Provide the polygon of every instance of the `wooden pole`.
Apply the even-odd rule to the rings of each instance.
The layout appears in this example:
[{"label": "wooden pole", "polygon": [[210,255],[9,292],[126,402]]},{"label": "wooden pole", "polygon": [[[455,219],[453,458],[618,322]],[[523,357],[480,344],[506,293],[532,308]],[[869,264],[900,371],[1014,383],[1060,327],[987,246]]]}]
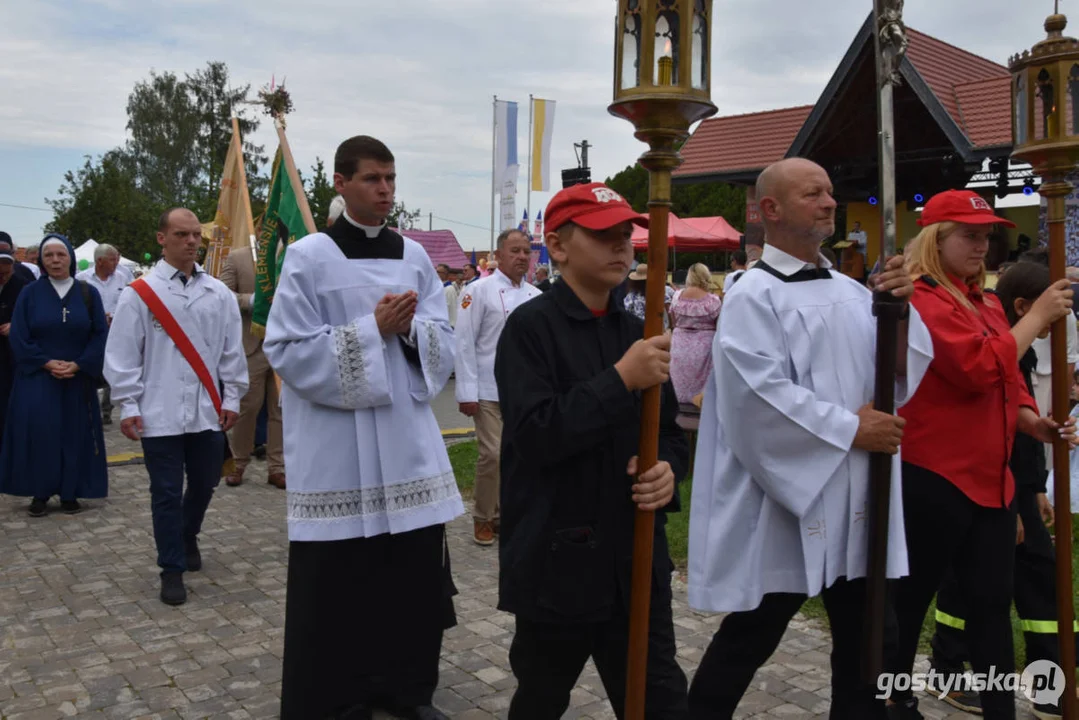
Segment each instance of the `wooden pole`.
[{"label": "wooden pole", "polygon": [[[644,720],[652,575],[653,544],[655,528],[655,512],[637,509],[634,529],[625,714],[626,720]],[[649,338],[663,333],[667,263],[667,238],[670,207],[671,168],[665,165],[657,168],[649,168],[650,182],[648,267],[644,337]],[[658,463],[658,447],[661,386],[655,386],[642,392],[641,421],[638,455],[638,475],[644,474]]]},{"label": "wooden pole", "polygon": [[[1065,688],[1061,703],[1065,720],[1077,720],[1077,702],[1075,686],[1076,661],[1074,623],[1075,618],[1072,579],[1072,525],[1070,489],[1070,461],[1068,444],[1057,437],[1053,444],[1053,483],[1054,487],[1057,617],[1060,664],[1064,674]],[[1071,184],[1064,182],[1050,182],[1042,186],[1041,193],[1047,197],[1050,265],[1050,279],[1054,282],[1065,278],[1066,255],[1065,242],[1065,198],[1072,190]],[[1076,322],[1070,314],[1053,323],[1051,330],[1051,364],[1052,418],[1062,426],[1069,418],[1069,390],[1072,380],[1068,373],[1066,322]]]},{"label": "wooden pole", "polygon": [[[906,46],[900,4],[892,0],[874,0],[874,28],[878,108],[879,174],[881,237],[879,263],[881,270],[896,251],[896,187],[894,126],[894,87],[899,81],[899,66]],[[868,498],[868,548],[866,573],[867,601],[863,631],[864,647],[863,666],[864,680],[874,687],[883,668],[883,643],[886,600],[888,544],[893,456],[886,453],[871,453]],[[874,409],[884,413],[894,414],[894,394],[897,366],[898,334],[903,303],[888,292],[873,294],[873,311],[877,321]]]},{"label": "wooden pole", "polygon": [[274,121],[278,136],[283,160],[301,212],[307,232],[311,234],[316,233],[317,229],[288,143],[283,125],[278,117]]},{"label": "wooden pole", "polygon": [[248,242],[252,255],[253,261],[257,263],[257,242],[248,186],[246,178],[246,168],[244,163],[242,145],[237,117],[233,115],[232,119],[233,137],[237,145],[237,155],[241,168],[240,178],[241,185],[240,190],[248,225]]}]

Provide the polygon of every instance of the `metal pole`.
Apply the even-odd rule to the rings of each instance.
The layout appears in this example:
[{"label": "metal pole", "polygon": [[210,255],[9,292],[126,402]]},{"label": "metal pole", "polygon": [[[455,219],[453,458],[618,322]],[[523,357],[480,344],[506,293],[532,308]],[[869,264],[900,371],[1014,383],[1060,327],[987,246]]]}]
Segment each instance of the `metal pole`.
[{"label": "metal pole", "polygon": [[[526,194],[526,214],[528,218],[532,217],[530,201],[531,201],[533,157],[534,153],[533,122],[533,112],[534,102],[533,95],[530,93],[529,100],[529,161],[528,178],[526,184],[527,189]],[[526,235],[531,235],[526,227]]]},{"label": "metal pole", "polygon": [[[887,260],[896,254],[896,192],[893,89],[900,82],[899,67],[906,48],[905,28],[902,21],[902,0],[874,0],[874,32],[877,80],[881,241],[879,261],[882,270]],[[867,598],[864,633],[865,642],[863,668],[866,681],[874,685],[883,668],[883,643],[887,580],[888,540],[893,457],[886,453],[871,453],[870,458],[869,499],[868,513]],[[877,318],[876,365],[874,409],[890,414],[894,413],[894,396],[899,326],[903,303],[886,292],[873,294],[873,312]]]},{"label": "metal pole", "polygon": [[496,206],[495,201],[496,187],[496,165],[497,161],[496,157],[497,145],[497,95],[493,95],[492,143],[492,165],[491,188],[491,214],[490,255],[494,252],[495,233],[496,223],[495,218]]}]

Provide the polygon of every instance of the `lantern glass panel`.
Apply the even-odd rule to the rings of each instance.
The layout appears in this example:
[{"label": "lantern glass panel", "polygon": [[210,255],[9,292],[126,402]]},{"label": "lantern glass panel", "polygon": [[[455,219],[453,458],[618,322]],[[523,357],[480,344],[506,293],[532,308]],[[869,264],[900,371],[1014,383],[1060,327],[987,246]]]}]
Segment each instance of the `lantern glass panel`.
[{"label": "lantern glass panel", "polygon": [[1069,135],[1075,136],[1079,136],[1079,115],[1076,111],[1079,106],[1079,62],[1071,66],[1068,78],[1068,109],[1066,129]]},{"label": "lantern glass panel", "polygon": [[628,0],[622,24],[622,61],[620,85],[622,89],[639,87],[640,81],[641,14],[639,0]]},{"label": "lantern glass panel", "polygon": [[692,88],[698,90],[708,90],[709,64],[708,32],[709,26],[706,11],[706,0],[695,0],[694,4],[692,38]]},{"label": "lantern glass panel", "polygon": [[1014,108],[1015,118],[1014,119],[1015,137],[1014,141],[1016,145],[1021,145],[1028,141],[1027,117],[1028,117],[1027,77],[1025,72],[1020,72],[1016,75],[1014,94],[1015,99],[1014,104]]},{"label": "lantern glass panel", "polygon": [[656,86],[673,85],[678,84],[681,51],[679,39],[680,35],[680,19],[676,4],[677,0],[658,0],[657,9],[657,18],[655,30],[655,61],[653,81]]},{"label": "lantern glass panel", "polygon": [[1042,68],[1037,76],[1037,85],[1036,90],[1039,101],[1036,108],[1036,119],[1034,125],[1034,140],[1044,140],[1050,137],[1050,129],[1055,110],[1055,90],[1051,75],[1047,69]]}]

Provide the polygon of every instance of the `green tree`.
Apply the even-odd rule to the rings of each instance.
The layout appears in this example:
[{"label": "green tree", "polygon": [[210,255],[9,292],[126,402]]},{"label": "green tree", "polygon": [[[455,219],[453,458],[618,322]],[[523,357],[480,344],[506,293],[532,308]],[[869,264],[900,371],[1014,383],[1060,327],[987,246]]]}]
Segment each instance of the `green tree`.
[{"label": "green tree", "polygon": [[119,150],[112,150],[94,161],[87,155],[83,167],[66,173],[56,199],[47,201],[54,210],[55,216],[45,229],[66,235],[76,246],[90,238],[116,246],[124,256],[141,261],[145,251],[157,256],[156,229],[157,219],[162,208],[137,188],[135,168],[129,157]]},{"label": "green tree", "polygon": [[304,181],[304,187],[315,223],[320,226],[325,223],[328,217],[330,204],[337,194],[332,183],[327,175],[324,162],[320,157],[316,157],[316,163],[311,169],[311,178]]},{"label": "green tree", "polygon": [[410,212],[402,201],[395,201],[392,211],[387,220],[389,226],[407,230],[416,228],[416,222],[422,215],[422,211],[417,209]]},{"label": "green tree", "polygon": [[[678,217],[704,217],[723,216],[735,229],[745,232],[745,187],[720,183],[704,183],[688,185],[674,185],[672,189],[672,210]],[[620,194],[639,212],[647,212],[649,189],[648,172],[638,164],[634,164],[606,180],[606,184]]]}]

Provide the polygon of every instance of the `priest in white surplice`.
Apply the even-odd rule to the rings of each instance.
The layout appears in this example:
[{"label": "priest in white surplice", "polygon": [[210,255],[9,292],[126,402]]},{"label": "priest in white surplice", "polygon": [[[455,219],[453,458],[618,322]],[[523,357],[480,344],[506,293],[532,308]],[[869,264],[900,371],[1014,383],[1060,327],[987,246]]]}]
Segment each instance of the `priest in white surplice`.
[{"label": "priest in white surplice", "polygon": [[283,381],[282,400],[290,541],[281,714],[282,719],[370,718],[373,706],[410,720],[440,720],[445,717],[430,704],[437,684],[442,631],[456,623],[444,524],[465,512],[439,428],[429,402],[440,393],[454,366],[453,340],[442,285],[424,248],[385,226],[393,205],[396,175],[393,154],[377,139],[359,135],[342,143],[336,151],[334,181],[347,209],[327,232],[308,236],[289,246],[268,319],[263,351]]},{"label": "priest in white surplice", "polygon": [[[875,687],[861,683],[859,665],[865,598],[867,500],[870,450],[895,454],[891,503],[888,572],[892,578],[907,573],[898,452],[904,420],[872,409],[876,327],[869,290],[838,272],[819,253],[821,241],[834,233],[835,202],[827,173],[815,163],[792,157],[764,170],[756,186],[767,241],[760,260],[728,293],[713,347],[714,369],[704,392],[691,510],[689,554],[689,603],[697,610],[730,611],[705,654],[689,694],[692,717],[730,718],[756,671],[774,651],[788,623],[807,597],[822,594],[833,632],[831,718],[883,719],[884,703],[874,699]],[[900,324],[898,404],[912,395],[933,354],[929,333],[908,304],[908,319]],[[880,288],[908,300],[914,286],[896,257],[877,280]]]}]

